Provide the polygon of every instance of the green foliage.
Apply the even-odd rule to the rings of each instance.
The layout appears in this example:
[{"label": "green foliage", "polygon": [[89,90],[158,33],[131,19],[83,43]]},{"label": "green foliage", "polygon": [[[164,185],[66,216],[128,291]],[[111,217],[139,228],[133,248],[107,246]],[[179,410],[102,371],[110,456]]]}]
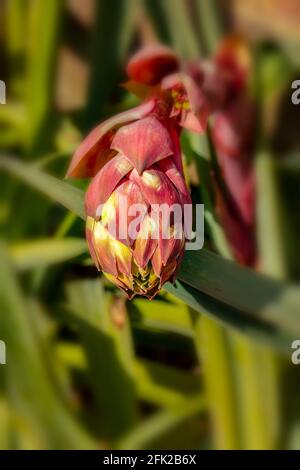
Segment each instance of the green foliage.
[{"label": "green foliage", "polygon": [[[178,1],[175,9],[172,0],[98,0],[94,23],[73,17],[65,2],[32,0],[24,11],[24,2],[11,0],[6,7],[6,53],[9,66],[8,83],[12,94],[8,105],[0,109],[1,148],[0,163],[0,336],[7,344],[7,364],[0,367],[0,448],[82,449],[107,448],[129,449],[156,448],[270,448],[299,446],[299,415],[295,390],[289,391],[291,410],[280,410],[283,377],[297,389],[299,380],[286,358],[292,341],[300,332],[300,291],[291,278],[287,239],[297,240],[297,233],[289,233],[296,224],[285,223],[284,202],[290,204],[287,189],[283,201],[282,180],[287,188],[291,172],[298,188],[299,166],[294,157],[276,163],[268,141],[270,132],[264,120],[275,101],[283,94],[294,68],[278,46],[260,55],[261,83],[256,84],[262,115],[255,162],[257,175],[257,231],[260,255],[260,273],[241,266],[235,262],[224,231],[215,210],[212,173],[215,156],[210,136],[184,135],[182,144],[189,163],[194,165],[200,184],[193,182],[193,193],[205,206],[206,249],[187,252],[175,284],[167,286],[155,301],[136,299],[130,303],[106,281],[91,264],[84,238],[84,184],[63,181],[70,148],[75,148],[81,135],[99,120],[132,102],[132,98],[120,90],[116,96],[117,84],[123,80],[124,65],[130,50],[149,36],[170,44],[183,56],[192,58],[214,52],[225,29],[218,1]],[[64,42],[90,66],[84,107],[63,111],[55,96],[59,53]],[[281,429],[287,429],[290,442],[279,434]],[[278,74],[282,77],[278,86],[270,87]],[[29,44],[24,46],[25,35]]]}]

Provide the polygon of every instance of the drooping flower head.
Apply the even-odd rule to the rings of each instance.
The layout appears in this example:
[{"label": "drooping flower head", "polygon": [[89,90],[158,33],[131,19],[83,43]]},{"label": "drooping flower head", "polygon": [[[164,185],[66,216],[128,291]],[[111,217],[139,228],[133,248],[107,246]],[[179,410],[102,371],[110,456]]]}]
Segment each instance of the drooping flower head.
[{"label": "drooping flower head", "polygon": [[161,121],[154,111],[155,102],[149,101],[145,106],[106,122],[88,136],[74,156],[69,172],[70,175],[90,175],[94,176],[87,191],[85,201],[87,220],[86,235],[90,251],[95,264],[110,280],[127,293],[129,299],[138,294],[153,298],[166,281],[173,280],[182,258],[185,244],[184,219],[184,205],[192,203],[183,177],[178,132],[168,121]]}]

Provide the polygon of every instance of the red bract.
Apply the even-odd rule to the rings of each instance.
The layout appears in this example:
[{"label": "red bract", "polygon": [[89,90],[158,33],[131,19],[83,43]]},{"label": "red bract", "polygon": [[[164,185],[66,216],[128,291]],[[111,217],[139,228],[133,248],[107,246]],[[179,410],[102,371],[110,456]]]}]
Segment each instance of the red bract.
[{"label": "red bract", "polygon": [[76,151],[72,159],[67,173],[67,177],[82,178],[91,177],[95,175],[100,168],[117,153],[109,147],[118,128],[125,124],[138,120],[151,113],[154,108],[156,103],[154,99],[145,102],[135,108],[129,110],[112,117],[102,123],[93,130],[83,141]]}]

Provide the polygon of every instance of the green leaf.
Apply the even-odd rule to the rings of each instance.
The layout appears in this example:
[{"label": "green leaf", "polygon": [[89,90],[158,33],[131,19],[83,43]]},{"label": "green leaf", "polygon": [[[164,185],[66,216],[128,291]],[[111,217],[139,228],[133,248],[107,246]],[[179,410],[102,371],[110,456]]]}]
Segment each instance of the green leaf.
[{"label": "green leaf", "polygon": [[63,2],[60,0],[53,0],[49,2],[34,1],[29,4],[29,24],[27,30],[28,40],[27,69],[27,121],[26,138],[27,150],[33,154],[36,155],[43,150],[51,143],[51,130],[53,127],[53,119],[51,120],[54,104],[55,79],[59,32],[62,16]]},{"label": "green leaf", "polygon": [[58,394],[43,358],[38,341],[31,326],[28,311],[29,307],[21,291],[11,265],[5,245],[0,243],[0,312],[0,324],[1,338],[6,342],[8,358],[4,370],[6,381],[6,391],[11,405],[20,418],[28,424],[31,431],[38,439],[42,448],[57,449],[91,449],[97,447],[96,443],[79,424]]},{"label": "green leaf", "polygon": [[240,438],[238,428],[237,410],[234,391],[234,379],[232,371],[232,359],[228,346],[228,331],[210,318],[205,317],[201,318],[197,317],[195,320],[195,339],[199,356],[199,360],[202,366],[204,387],[209,411],[211,415],[214,432],[213,432],[216,449],[234,450],[239,448],[239,442]]},{"label": "green leaf", "polygon": [[83,219],[85,218],[84,204],[83,201],[84,195],[83,191],[44,172],[34,165],[30,165],[11,157],[0,155],[0,169],[3,168],[13,175],[17,177],[53,200],[59,203]]},{"label": "green leaf", "polygon": [[204,293],[230,307],[237,310],[249,319],[258,320],[293,333],[300,332],[299,310],[300,306],[300,292],[299,288],[291,286],[236,264],[206,250],[186,252],[178,278],[186,284]]},{"label": "green leaf", "polygon": [[268,152],[262,151],[257,155],[256,162],[257,198],[257,227],[259,251],[263,271],[271,275],[281,279],[287,278],[288,270],[286,258],[286,252],[285,243],[286,239],[284,231],[287,225],[284,222],[284,208],[280,197],[278,185],[278,177],[274,160]]},{"label": "green leaf", "polygon": [[144,299],[136,299],[132,302],[128,302],[128,308],[133,326],[136,324],[144,326],[146,328],[152,328],[169,332],[177,333],[182,335],[191,336],[192,334],[192,327],[188,308],[184,303],[178,302],[175,298],[173,301],[161,300],[152,300],[149,304],[149,301]]},{"label": "green leaf", "polygon": [[163,10],[161,0],[144,0],[145,8],[147,14],[152,23],[159,40],[166,44],[171,44],[170,31],[168,25],[168,20]]},{"label": "green leaf", "polygon": [[95,5],[96,9],[93,35],[91,47],[91,74],[88,93],[88,100],[86,108],[86,128],[89,129],[103,117],[103,104],[108,102],[109,96],[120,81],[121,71],[134,31],[134,23],[137,13],[139,1],[135,0],[102,0],[98,0]]},{"label": "green leaf", "polygon": [[256,449],[269,450],[278,448],[282,424],[281,420],[280,391],[280,367],[283,362],[278,360],[278,356],[265,345],[258,345],[237,334],[233,334],[229,336],[234,360],[232,363],[232,367],[239,396],[238,409],[239,413],[241,449]]},{"label": "green leaf", "polygon": [[87,252],[86,240],[73,238],[65,238],[63,239],[46,239],[36,240],[15,244],[10,247],[10,251],[15,267],[19,270],[33,269],[38,267],[51,265],[65,262],[82,254]]},{"label": "green leaf", "polygon": [[196,0],[197,18],[199,26],[199,30],[201,31],[206,43],[207,50],[210,55],[214,54],[222,38],[223,34],[221,22],[220,5],[217,0]]},{"label": "green leaf", "polygon": [[10,74],[9,78],[10,94],[14,98],[20,97],[22,94],[24,86],[24,66],[25,44],[24,37],[26,29],[26,6],[23,0],[12,0],[5,5],[6,11],[4,26],[6,26],[6,44],[9,63]]},{"label": "green leaf", "polygon": [[180,54],[183,58],[198,58],[200,46],[199,41],[195,33],[191,19],[189,5],[187,5],[185,1],[179,0],[175,3],[168,0],[144,0],[145,6],[149,14],[157,33],[162,41],[170,43],[179,55]]},{"label": "green leaf", "polygon": [[10,424],[11,412],[10,408],[9,407],[7,399],[4,395],[2,390],[1,389],[0,398],[0,448],[3,450],[8,450],[10,446],[9,443],[9,434],[11,430]]},{"label": "green leaf", "polygon": [[272,347],[289,354],[291,342],[294,336],[283,333],[278,329],[276,329],[241,312],[213,299],[209,296],[181,282],[177,281],[174,285],[168,284],[164,286],[165,290],[183,301],[198,313],[207,315],[213,318],[223,325],[238,331],[260,343],[272,345]]},{"label": "green leaf", "polygon": [[[177,409],[180,403],[184,401],[187,395],[193,396],[200,391],[200,380],[199,376],[148,360],[134,359],[128,323],[119,329],[112,324],[106,306],[108,299],[104,297],[100,280],[74,281],[67,287],[68,297],[71,302],[62,314],[77,325],[90,366],[91,379],[96,391],[96,398],[100,410],[105,407],[104,413],[110,418],[108,433],[114,435],[121,433],[121,424],[132,408],[132,403],[136,402],[136,391],[142,399],[156,405]],[[133,389],[129,377],[134,379],[137,390]],[[78,365],[82,366],[84,358],[80,357]],[[107,409],[107,399],[111,403],[111,407]],[[114,376],[110,375],[109,370],[114,370]],[[72,351],[63,349],[66,354]],[[74,354],[78,358],[78,350]],[[121,393],[122,401],[118,400]],[[172,312],[174,317],[174,307]]]},{"label": "green leaf", "polygon": [[177,410],[172,411],[168,410],[164,410],[157,412],[138,426],[129,434],[125,436],[122,440],[118,442],[116,447],[121,450],[130,450],[149,449],[149,444],[158,439],[163,435],[175,428],[181,425],[183,426],[184,422],[190,417],[200,412],[205,409],[205,401],[202,397],[198,397],[191,400],[185,400]]},{"label": "green leaf", "polygon": [[98,411],[98,418],[101,422],[101,434],[108,439],[120,438],[123,433],[127,432],[135,425],[138,416],[137,395],[133,378],[134,370],[134,358],[133,347],[131,342],[130,327],[126,319],[124,325],[118,328],[112,321],[110,314],[111,300],[104,292],[99,278],[94,280],[74,281],[67,285],[68,310],[70,314],[70,318],[76,321],[84,350],[86,354],[90,379]]},{"label": "green leaf", "polygon": [[166,407],[170,409],[177,410],[184,402],[188,396],[191,399],[198,395],[201,389],[201,383],[200,376],[165,365],[148,360],[140,360],[135,362],[135,378],[139,394],[144,400],[156,405]]}]

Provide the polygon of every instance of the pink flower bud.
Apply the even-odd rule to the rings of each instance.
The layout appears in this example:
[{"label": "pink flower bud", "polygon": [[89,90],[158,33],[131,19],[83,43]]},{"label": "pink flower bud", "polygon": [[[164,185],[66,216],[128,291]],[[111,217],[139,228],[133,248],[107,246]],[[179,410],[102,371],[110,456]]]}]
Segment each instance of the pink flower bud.
[{"label": "pink flower bud", "polygon": [[91,254],[97,267],[104,272],[105,276],[124,291],[131,299],[136,293],[152,299],[166,281],[173,280],[181,261],[185,246],[184,221],[184,204],[190,204],[191,200],[184,179],[178,157],[178,136],[176,132],[170,132],[165,124],[153,115],[126,125],[117,130],[111,142],[109,150],[114,152],[114,157],[101,168],[92,180],[86,194],[85,202],[87,217],[86,235]]}]

